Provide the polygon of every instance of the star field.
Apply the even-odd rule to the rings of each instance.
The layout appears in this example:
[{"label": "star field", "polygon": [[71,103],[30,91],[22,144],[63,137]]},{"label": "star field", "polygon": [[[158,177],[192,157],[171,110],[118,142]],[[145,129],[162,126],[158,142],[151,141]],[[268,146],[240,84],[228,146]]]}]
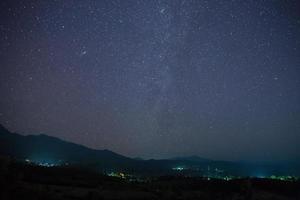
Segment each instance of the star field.
[{"label": "star field", "polygon": [[1,1],[0,26],[0,122],[9,129],[24,134],[47,134],[98,149],[109,149],[127,156],[151,158],[163,158],[175,156],[194,155],[215,159],[236,160],[283,160],[300,158],[300,22],[299,1],[241,1],[155,0],[151,1],[141,0],[124,1],[120,0],[78,1],[6,1]]}]

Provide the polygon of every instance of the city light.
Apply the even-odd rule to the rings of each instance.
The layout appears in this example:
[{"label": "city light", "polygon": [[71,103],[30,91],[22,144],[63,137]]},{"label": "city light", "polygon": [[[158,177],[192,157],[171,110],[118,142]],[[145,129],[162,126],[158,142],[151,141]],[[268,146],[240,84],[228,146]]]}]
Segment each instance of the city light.
[{"label": "city light", "polygon": [[171,168],[176,171],[181,171],[185,169],[186,168],[182,167],[178,166],[178,167]]}]

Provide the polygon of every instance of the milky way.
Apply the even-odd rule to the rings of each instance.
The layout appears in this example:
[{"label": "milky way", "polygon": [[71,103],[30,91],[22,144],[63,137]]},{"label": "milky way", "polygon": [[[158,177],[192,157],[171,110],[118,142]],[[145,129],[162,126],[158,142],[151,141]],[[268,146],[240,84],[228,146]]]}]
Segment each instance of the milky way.
[{"label": "milky way", "polygon": [[300,23],[299,1],[237,1],[163,0],[125,1],[121,0],[77,1],[19,1],[1,0],[0,27],[0,95],[0,122],[9,129],[24,134],[46,134],[99,149],[109,149],[130,157],[163,158],[175,156],[194,155],[215,159],[238,160],[284,160],[300,158]]}]

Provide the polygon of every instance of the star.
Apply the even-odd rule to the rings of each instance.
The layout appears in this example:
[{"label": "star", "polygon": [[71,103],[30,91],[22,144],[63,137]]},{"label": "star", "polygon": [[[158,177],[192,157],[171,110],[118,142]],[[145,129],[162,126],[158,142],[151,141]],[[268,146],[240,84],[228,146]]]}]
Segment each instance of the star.
[{"label": "star", "polygon": [[163,14],[165,12],[165,8],[161,8],[163,9],[160,9],[160,13]]},{"label": "star", "polygon": [[88,51],[84,50],[80,53],[80,56],[83,56],[87,54],[87,52]]}]

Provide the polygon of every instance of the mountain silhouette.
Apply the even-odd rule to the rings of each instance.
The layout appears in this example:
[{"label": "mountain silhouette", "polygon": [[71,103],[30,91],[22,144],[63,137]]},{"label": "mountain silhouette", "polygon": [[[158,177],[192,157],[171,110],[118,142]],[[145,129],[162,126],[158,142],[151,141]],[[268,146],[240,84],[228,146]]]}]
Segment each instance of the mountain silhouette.
[{"label": "mountain silhouette", "polygon": [[156,160],[152,159],[148,160],[130,158],[113,152],[108,150],[96,150],[77,144],[65,141],[58,138],[42,134],[38,135],[28,135],[26,136],[11,132],[1,125],[0,126],[0,155],[9,156],[21,160],[29,160],[34,163],[44,163],[59,164],[66,163],[74,165],[80,165],[100,170],[121,170],[138,172],[164,173],[171,171],[173,167],[180,165],[186,164],[186,161],[182,160]]},{"label": "mountain silhouette", "polygon": [[189,161],[197,163],[211,162],[212,160],[204,158],[197,156],[193,155],[195,156],[180,157],[176,157],[170,158],[170,160],[185,161]]},{"label": "mountain silhouette", "polygon": [[10,132],[4,127],[0,124],[0,154],[3,155],[10,156],[17,159],[25,159],[30,160],[34,162],[48,162],[55,163],[62,162],[72,164],[91,166],[96,166],[100,168],[128,168],[135,165],[135,160],[118,154],[108,150],[97,150],[86,147],[82,145],[75,144],[70,142],[67,142],[57,138],[41,134],[39,135],[31,135],[25,136]]},{"label": "mountain silhouette", "polygon": [[[299,174],[300,165],[290,164],[279,165],[249,164],[236,162],[220,161],[211,160],[196,156],[182,157],[177,157],[169,159],[157,160],[152,159],[148,160],[127,157],[108,150],[96,150],[77,144],[65,141],[58,138],[42,134],[38,135],[28,135],[26,136],[11,132],[0,124],[0,155],[12,157],[12,158],[23,161],[28,160],[33,163],[47,163],[60,165],[63,164],[77,165],[93,169],[99,171],[111,171],[116,170],[148,175],[162,175],[178,173],[176,170],[182,168],[187,170],[188,176],[195,172],[195,175],[206,173],[208,169],[214,170],[221,169],[228,173],[236,175],[249,176],[261,171],[269,172],[268,175],[275,174]],[[188,172],[189,170],[193,170],[193,172]]]}]

